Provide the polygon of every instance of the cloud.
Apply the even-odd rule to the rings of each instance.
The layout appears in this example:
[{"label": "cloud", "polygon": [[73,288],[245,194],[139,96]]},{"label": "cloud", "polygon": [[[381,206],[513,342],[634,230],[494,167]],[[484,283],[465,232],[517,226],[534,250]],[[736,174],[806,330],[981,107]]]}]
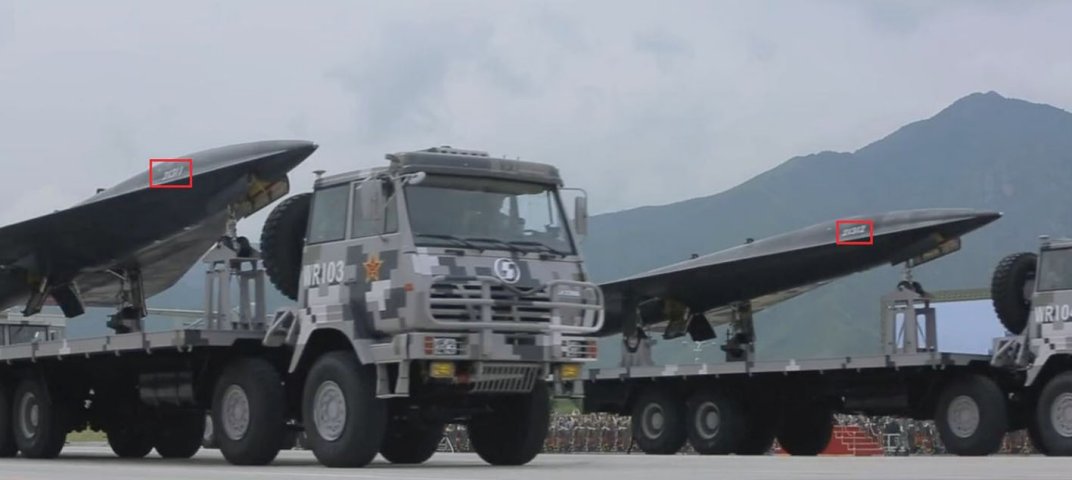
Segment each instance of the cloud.
[{"label": "cloud", "polygon": [[[92,195],[94,191],[80,192],[85,195],[79,195],[68,189],[55,185],[45,185],[35,189],[32,196],[26,196],[11,198],[0,209],[0,226],[26,219],[21,214],[27,211],[33,211],[43,213],[49,213],[53,211],[64,209]],[[17,178],[7,176],[2,183],[2,188],[9,191],[17,188]]]},{"label": "cloud", "polygon": [[692,57],[692,47],[680,38],[670,33],[663,31],[650,31],[634,35],[634,45],[637,50],[652,55],[662,72],[669,73],[675,62],[686,60]]},{"label": "cloud", "polygon": [[[725,190],[794,156],[822,150],[854,150],[906,123],[931,115],[966,93],[992,90],[1066,108],[1072,107],[1072,71],[1058,45],[1072,44],[1071,4],[1064,2],[732,2],[530,1],[374,2],[192,1],[179,4],[132,2],[0,2],[0,89],[6,96],[0,115],[0,164],[4,186],[4,222],[44,213],[143,170],[149,157],[178,155],[218,145],[258,139],[304,137],[318,142],[322,148],[293,175],[293,191],[307,191],[316,168],[335,173],[382,164],[383,153],[448,144],[557,164],[570,184],[588,189],[596,212],[681,200]],[[262,215],[242,224],[243,233],[256,234]]]},{"label": "cloud", "polygon": [[2,49],[10,40],[13,34],[14,27],[13,18],[14,7],[13,0],[0,0],[0,49]]}]

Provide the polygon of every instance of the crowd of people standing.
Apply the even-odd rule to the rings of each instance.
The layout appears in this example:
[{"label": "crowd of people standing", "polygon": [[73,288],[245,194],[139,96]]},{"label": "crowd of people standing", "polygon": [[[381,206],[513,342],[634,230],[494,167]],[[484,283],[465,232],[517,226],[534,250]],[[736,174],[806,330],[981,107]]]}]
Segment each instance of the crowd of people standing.
[{"label": "crowd of people standing", "polygon": [[[633,444],[630,417],[605,414],[583,414],[575,413],[553,413],[544,451],[548,453],[641,453]],[[872,436],[883,448],[887,455],[927,455],[944,454],[945,451],[933,422],[898,418],[838,415],[835,420],[842,425],[857,425]],[[1037,454],[1025,431],[1010,432],[1005,438],[1000,454]],[[467,452],[471,450],[464,426],[450,425],[447,430],[441,450]],[[694,453],[686,444],[682,453]]]}]

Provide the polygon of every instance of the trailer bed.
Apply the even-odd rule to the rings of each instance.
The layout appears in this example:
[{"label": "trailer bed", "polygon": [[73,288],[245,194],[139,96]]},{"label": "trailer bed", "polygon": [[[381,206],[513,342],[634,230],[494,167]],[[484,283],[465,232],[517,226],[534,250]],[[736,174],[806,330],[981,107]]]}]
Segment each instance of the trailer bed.
[{"label": "trailer bed", "polygon": [[638,399],[656,390],[682,402],[695,393],[710,390],[728,392],[747,403],[766,402],[773,398],[787,405],[798,399],[821,402],[842,413],[903,416],[922,419],[933,417],[936,395],[950,378],[973,373],[982,373],[1005,385],[1015,385],[1016,371],[992,367],[990,355],[936,352],[882,354],[838,357],[714,363],[693,363],[603,368],[593,368],[585,375],[583,409],[587,413],[600,412],[629,415],[636,413]]},{"label": "trailer bed", "polygon": [[31,342],[0,347],[0,362],[11,364],[18,362],[50,358],[61,358],[78,356],[87,358],[100,355],[120,356],[126,353],[150,354],[156,351],[189,351],[196,347],[229,347],[241,340],[251,340],[260,341],[266,334],[262,331],[185,329],[151,332],[136,332],[78,339],[65,339]]},{"label": "trailer bed", "polygon": [[702,376],[719,377],[733,375],[747,375],[777,373],[810,372],[821,373],[836,371],[895,370],[906,368],[919,369],[919,368],[940,370],[950,367],[965,366],[979,364],[989,364],[990,356],[986,355],[945,352],[923,352],[914,354],[907,353],[887,355],[850,356],[835,358],[799,359],[713,363],[670,364],[664,365],[600,368],[593,368],[588,371],[586,379],[591,382],[668,377],[680,378]]}]

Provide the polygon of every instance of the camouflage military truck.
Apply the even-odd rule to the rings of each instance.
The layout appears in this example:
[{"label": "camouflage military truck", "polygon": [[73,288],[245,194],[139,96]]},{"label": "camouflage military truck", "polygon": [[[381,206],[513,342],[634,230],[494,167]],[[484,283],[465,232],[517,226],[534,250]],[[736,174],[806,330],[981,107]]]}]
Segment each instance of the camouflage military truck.
[{"label": "camouflage military truck", "polygon": [[[585,413],[602,412],[631,416],[636,447],[649,454],[675,454],[687,444],[703,455],[756,455],[771,451],[776,441],[781,450],[792,455],[815,455],[827,451],[834,440],[835,414],[905,417],[933,421],[945,453],[975,456],[999,453],[1007,433],[1026,430],[1037,451],[1053,456],[1072,456],[1072,239],[1054,240],[1043,237],[1039,252],[1013,253],[1000,261],[990,279],[990,288],[929,292],[906,281],[881,298],[878,322],[881,352],[833,358],[742,359],[719,362],[656,364],[650,353],[656,338],[646,337],[635,354],[623,347],[619,366],[592,368],[586,374],[584,404]],[[1008,332],[974,353],[939,346],[937,303],[990,300],[997,317]]]},{"label": "camouflage military truck", "polygon": [[1072,456],[1072,239],[1053,240],[1042,236],[1039,253],[1023,252],[1005,256],[995,271],[992,283],[992,295],[996,311],[1001,322],[1012,335],[995,340],[993,365],[1016,369],[1025,386],[1014,398],[1013,424],[1026,428],[1036,448],[1047,455]]},{"label": "camouflage military truck", "polygon": [[[250,360],[227,386],[219,386],[214,418],[219,446],[227,456],[249,456],[249,437],[270,450],[278,447],[259,419],[290,416],[303,422],[307,445],[325,466],[362,466],[379,453],[394,463],[421,463],[435,452],[447,423],[466,423],[476,452],[491,465],[527,464],[541,450],[548,428],[551,396],[581,396],[580,366],[596,357],[595,339],[584,336],[599,329],[603,320],[601,291],[587,279],[575,240],[585,229],[585,196],[576,196],[573,223],[568,222],[559,192],[562,185],[557,169],[548,165],[490,157],[487,153],[443,148],[387,155],[388,166],[317,178],[313,193],[293,196],[276,206],[264,225],[261,247],[266,276],[281,292],[298,302],[298,310],[281,312],[267,334],[291,352],[282,372],[265,359]],[[285,398],[264,395],[283,377]],[[231,435],[234,423],[245,435]]]}]

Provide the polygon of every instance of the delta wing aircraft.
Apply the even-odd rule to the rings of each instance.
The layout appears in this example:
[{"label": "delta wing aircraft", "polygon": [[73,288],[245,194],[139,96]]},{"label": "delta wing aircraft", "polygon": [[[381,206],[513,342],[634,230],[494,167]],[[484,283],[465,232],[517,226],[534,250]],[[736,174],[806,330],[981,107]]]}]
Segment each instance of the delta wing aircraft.
[{"label": "delta wing aircraft", "polygon": [[149,169],[97,194],[70,208],[0,228],[0,310],[21,304],[23,315],[37,314],[48,301],[57,304],[68,319],[83,314],[86,306],[116,306],[122,320],[139,320],[146,315],[145,299],[172,286],[214,244],[223,239],[248,250],[248,243],[234,234],[234,223],[287,194],[290,185],[286,174],[312,154],[318,146],[307,141],[259,141],[222,147],[181,156],[182,160],[151,161]]},{"label": "delta wing aircraft", "polygon": [[[727,340],[730,351],[755,340],[750,318],[752,313],[799,295],[835,279],[888,263],[892,265],[903,263],[909,268],[959,250],[962,236],[999,219],[1001,213],[962,209],[924,209],[902,211],[830,221],[759,240],[603,284],[607,313],[601,336],[623,332],[627,349],[634,352],[644,335],[644,327],[665,323],[664,339],[689,333],[696,342],[714,338],[713,326],[729,324],[735,333]],[[907,274],[899,288],[910,288],[923,293],[921,286]]]}]

